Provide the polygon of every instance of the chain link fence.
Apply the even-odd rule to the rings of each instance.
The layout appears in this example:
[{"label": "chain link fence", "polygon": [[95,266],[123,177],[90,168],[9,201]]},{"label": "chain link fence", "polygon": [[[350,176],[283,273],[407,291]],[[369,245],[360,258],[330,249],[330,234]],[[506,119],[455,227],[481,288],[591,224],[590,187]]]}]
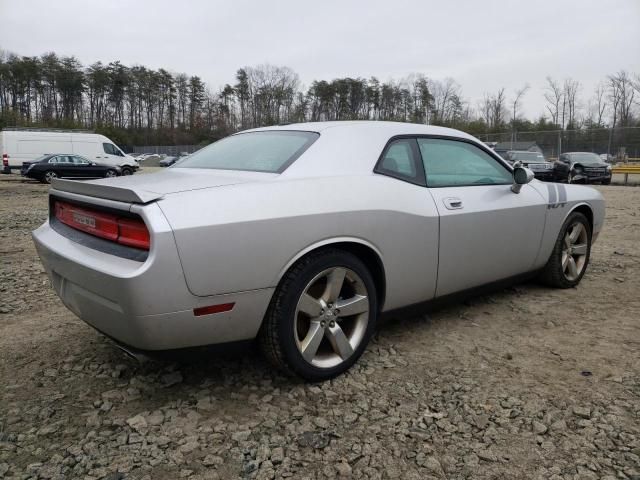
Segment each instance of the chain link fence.
[{"label": "chain link fence", "polygon": [[176,156],[181,153],[192,153],[202,148],[202,145],[175,145],[171,146],[132,146],[133,152],[131,153],[145,153],[161,155],[172,156]]},{"label": "chain link fence", "polygon": [[547,159],[556,159],[559,153],[580,151],[611,155],[618,161],[640,161],[640,127],[608,128],[522,132],[507,132],[482,134],[477,137],[490,144],[498,151],[517,150],[535,150],[540,149]]}]

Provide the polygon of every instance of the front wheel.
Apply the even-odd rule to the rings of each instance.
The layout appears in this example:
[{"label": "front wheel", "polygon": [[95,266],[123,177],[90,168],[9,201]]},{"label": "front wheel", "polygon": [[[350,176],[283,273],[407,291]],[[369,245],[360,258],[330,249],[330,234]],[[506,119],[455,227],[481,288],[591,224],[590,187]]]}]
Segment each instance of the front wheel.
[{"label": "front wheel", "polygon": [[337,376],[351,367],[364,351],[374,330],[377,317],[377,302],[375,285],[368,269],[357,257],[344,251],[331,249],[309,255],[293,266],[286,274],[275,292],[260,332],[260,342],[266,357],[283,371],[295,374],[309,381],[322,381]]},{"label": "front wheel", "polygon": [[562,226],[550,257],[540,276],[541,280],[547,285],[558,288],[570,288],[579,284],[586,270],[590,257],[592,228],[584,214],[577,212],[572,212]]},{"label": "front wheel", "polygon": [[133,174],[133,170],[129,167],[123,167],[121,171],[121,175],[124,176],[128,176]]}]

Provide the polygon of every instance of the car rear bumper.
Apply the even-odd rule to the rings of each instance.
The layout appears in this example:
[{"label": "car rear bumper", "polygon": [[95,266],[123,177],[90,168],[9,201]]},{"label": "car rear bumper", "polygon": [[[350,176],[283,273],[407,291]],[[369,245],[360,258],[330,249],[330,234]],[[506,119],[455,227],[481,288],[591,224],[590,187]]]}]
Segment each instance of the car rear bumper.
[{"label": "car rear bumper", "polygon": [[[273,292],[272,288],[202,297],[191,294],[187,287],[170,229],[153,236],[153,248],[144,262],[131,260],[90,248],[75,242],[55,230],[48,221],[32,233],[36,248],[54,289],[66,307],[88,324],[116,341],[141,350],[165,350],[246,340],[256,336]],[[235,304],[230,311],[200,316],[194,315],[194,308],[228,303]],[[161,216],[158,206],[152,205],[146,207],[155,208]]]}]

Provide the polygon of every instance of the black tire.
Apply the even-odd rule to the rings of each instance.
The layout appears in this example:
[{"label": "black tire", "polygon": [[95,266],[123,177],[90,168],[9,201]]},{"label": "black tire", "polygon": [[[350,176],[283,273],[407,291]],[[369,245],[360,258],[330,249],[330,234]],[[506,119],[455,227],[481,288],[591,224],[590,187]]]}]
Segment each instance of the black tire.
[{"label": "black tire", "polygon": [[123,167],[121,170],[121,174],[122,176],[126,176],[133,175],[133,169],[132,169],[129,167]]},{"label": "black tire", "polygon": [[[374,282],[370,272],[363,262],[353,254],[337,249],[326,249],[308,255],[292,266],[284,276],[276,290],[264,319],[259,335],[259,343],[264,354],[271,363],[285,373],[299,376],[308,381],[321,381],[330,379],[348,370],[363,353],[374,331],[378,313],[377,296]],[[365,332],[359,344],[350,356],[339,364],[330,368],[320,368],[306,361],[296,344],[294,323],[298,301],[310,281],[320,273],[334,267],[344,267],[356,273],[364,283],[369,301],[369,317]]]},{"label": "black tire", "polygon": [[611,180],[610,178],[606,180],[604,180],[602,181],[602,185],[609,185],[611,184]]},{"label": "black tire", "polygon": [[116,170],[107,170],[109,171],[105,172],[105,178],[112,178],[118,176],[118,174]]},{"label": "black tire", "polygon": [[[591,226],[586,216],[579,212],[572,212],[565,221],[556,240],[552,253],[547,263],[539,276],[539,280],[546,285],[557,288],[572,288],[579,284],[587,269],[590,258],[592,231]],[[584,264],[577,278],[573,279],[569,279],[565,274],[562,263],[563,255],[564,238],[570,228],[578,222],[581,223],[586,230],[587,244],[586,258],[584,260]]]}]

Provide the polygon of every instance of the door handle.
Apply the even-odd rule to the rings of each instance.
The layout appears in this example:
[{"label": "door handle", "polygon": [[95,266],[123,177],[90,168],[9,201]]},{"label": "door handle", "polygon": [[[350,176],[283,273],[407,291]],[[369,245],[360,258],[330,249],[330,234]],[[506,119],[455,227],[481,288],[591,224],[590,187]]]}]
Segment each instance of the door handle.
[{"label": "door handle", "polygon": [[450,210],[461,209],[463,208],[463,205],[462,200],[456,197],[448,197],[443,199],[443,202],[446,208]]}]

